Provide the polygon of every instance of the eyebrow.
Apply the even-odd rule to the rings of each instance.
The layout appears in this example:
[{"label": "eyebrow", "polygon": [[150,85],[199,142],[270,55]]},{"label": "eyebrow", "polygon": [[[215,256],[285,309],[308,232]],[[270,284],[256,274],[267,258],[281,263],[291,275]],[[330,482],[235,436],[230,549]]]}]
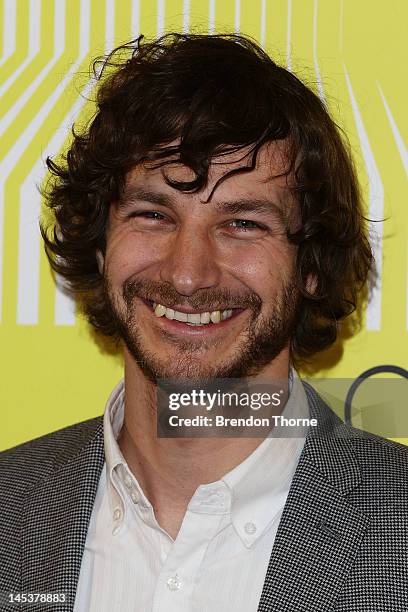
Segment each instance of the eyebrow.
[{"label": "eyebrow", "polygon": [[118,209],[126,208],[138,202],[147,202],[159,205],[172,207],[174,204],[174,199],[172,196],[152,191],[146,190],[140,187],[130,186],[125,188],[125,189],[119,200],[118,205]]},{"label": "eyebrow", "polygon": [[[218,212],[226,214],[255,213],[265,213],[278,215],[283,221],[287,220],[284,210],[274,202],[264,199],[241,198],[237,200],[221,202],[212,202],[211,206]],[[169,194],[164,194],[159,192],[147,190],[143,188],[134,186],[128,186],[124,191],[118,203],[119,210],[125,209],[137,203],[144,202],[168,207],[174,209],[176,204],[176,197]]]}]

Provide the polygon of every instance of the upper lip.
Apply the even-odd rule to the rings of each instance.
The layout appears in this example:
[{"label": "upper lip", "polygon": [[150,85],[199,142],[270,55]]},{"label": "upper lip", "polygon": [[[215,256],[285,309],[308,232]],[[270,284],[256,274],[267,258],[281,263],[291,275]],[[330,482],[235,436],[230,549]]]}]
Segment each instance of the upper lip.
[{"label": "upper lip", "polygon": [[218,310],[222,311],[225,310],[230,309],[232,310],[237,308],[235,307],[225,306],[221,306],[213,307],[210,309],[200,308],[194,309],[190,307],[184,306],[167,306],[161,302],[156,300],[147,300],[154,303],[160,304],[166,307],[182,313],[191,314],[195,314],[208,312],[210,313]]}]

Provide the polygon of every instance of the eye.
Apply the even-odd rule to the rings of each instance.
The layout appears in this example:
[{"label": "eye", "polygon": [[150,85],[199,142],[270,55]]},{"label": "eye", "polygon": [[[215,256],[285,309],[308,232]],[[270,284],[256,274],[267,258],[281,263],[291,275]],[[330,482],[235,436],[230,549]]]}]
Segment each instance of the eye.
[{"label": "eye", "polygon": [[171,219],[166,215],[157,211],[151,210],[145,211],[135,211],[129,214],[128,218],[136,227],[145,228],[154,228],[158,227],[167,226],[172,223]]},{"label": "eye", "polygon": [[144,218],[156,220],[160,220],[165,219],[164,215],[161,214],[156,211],[142,211],[144,212],[139,212],[130,214],[128,218]]},{"label": "eye", "polygon": [[156,210],[140,210],[138,211],[134,211],[128,214],[125,220],[129,223],[131,228],[137,231],[168,231],[174,229],[174,222],[171,217]]},{"label": "eye", "polygon": [[265,228],[261,225],[251,220],[241,219],[235,219],[230,222],[230,226],[235,227],[237,230],[242,231],[255,230],[259,229],[260,230],[264,230]]}]

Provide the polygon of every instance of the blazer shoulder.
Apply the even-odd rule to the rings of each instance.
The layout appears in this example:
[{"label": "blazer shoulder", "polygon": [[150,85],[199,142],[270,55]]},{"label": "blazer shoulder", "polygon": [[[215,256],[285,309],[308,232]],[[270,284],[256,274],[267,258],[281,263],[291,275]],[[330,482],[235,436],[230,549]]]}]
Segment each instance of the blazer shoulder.
[{"label": "blazer shoulder", "polygon": [[0,493],[6,486],[8,490],[17,487],[30,488],[43,479],[60,465],[73,459],[89,443],[97,437],[103,437],[103,417],[99,416],[61,429],[24,443],[7,450],[0,452]]},{"label": "blazer shoulder", "polygon": [[353,437],[353,445],[355,454],[360,465],[364,473],[368,479],[378,483],[386,481],[389,486],[393,481],[399,487],[403,487],[408,489],[408,447],[406,445],[365,432],[355,430],[359,434]]},{"label": "blazer shoulder", "polygon": [[314,388],[306,382],[302,380],[308,400],[311,416],[317,418],[319,425],[317,436],[324,440],[338,441],[339,444],[323,445],[324,453],[322,463],[328,460],[329,454],[333,453],[333,448],[337,449],[335,456],[331,460],[343,462],[356,460],[364,479],[369,483],[375,482],[379,487],[383,481],[394,482],[401,486],[408,484],[408,446],[353,427],[343,421],[320,396]]},{"label": "blazer shoulder", "polygon": [[353,438],[354,455],[357,460],[362,479],[360,492],[364,497],[371,508],[377,511],[385,502],[388,509],[394,508],[396,515],[400,515],[401,511],[408,512],[408,447],[397,442],[362,432],[362,435]]}]

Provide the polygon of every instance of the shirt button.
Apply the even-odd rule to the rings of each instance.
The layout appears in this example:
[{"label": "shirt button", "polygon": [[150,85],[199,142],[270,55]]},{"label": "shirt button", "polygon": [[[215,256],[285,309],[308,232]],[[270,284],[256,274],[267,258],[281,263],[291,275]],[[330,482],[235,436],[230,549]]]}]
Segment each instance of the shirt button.
[{"label": "shirt button", "polygon": [[115,508],[115,510],[113,514],[113,519],[114,517],[115,521],[120,521],[120,520],[122,517],[122,510],[119,508]]},{"label": "shirt button", "polygon": [[247,522],[244,527],[245,532],[250,535],[254,535],[257,530],[257,529],[256,525],[252,522]]},{"label": "shirt button", "polygon": [[182,586],[181,580],[180,579],[177,574],[174,576],[170,577],[167,581],[167,586],[170,591],[175,591],[179,590]]},{"label": "shirt button", "polygon": [[125,480],[125,486],[129,489],[130,489],[132,485],[132,481],[129,475],[126,475]]},{"label": "shirt button", "polygon": [[135,502],[135,505],[138,501],[138,497],[136,492],[134,491],[133,490],[130,494],[130,496],[134,504]]}]

